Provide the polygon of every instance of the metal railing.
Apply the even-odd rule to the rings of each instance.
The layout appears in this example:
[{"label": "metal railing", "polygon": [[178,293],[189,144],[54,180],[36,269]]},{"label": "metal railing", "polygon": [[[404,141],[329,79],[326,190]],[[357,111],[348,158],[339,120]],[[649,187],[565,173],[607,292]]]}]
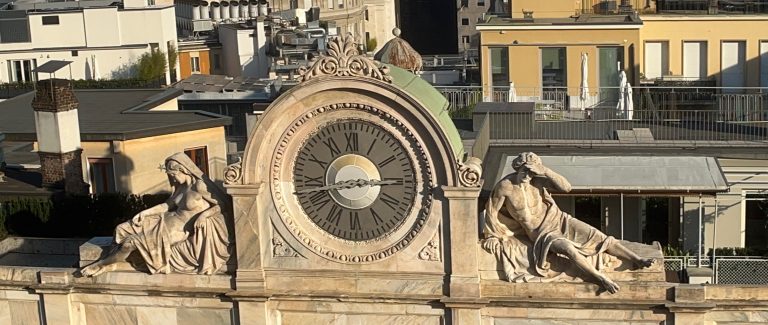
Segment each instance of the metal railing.
[{"label": "metal railing", "polygon": [[[718,256],[712,264],[711,256],[701,260],[702,266],[713,268],[713,278],[712,282],[715,284],[752,285],[768,285],[768,258],[757,256]],[[695,256],[665,256],[664,261],[664,267],[666,271],[683,271],[685,268],[697,266],[697,260]]]},{"label": "metal railing", "polygon": [[[768,13],[768,0],[720,0],[711,5],[709,0],[630,0],[629,3],[633,10],[641,14],[670,13],[705,14],[720,12],[730,14],[761,14]],[[626,14],[619,11],[622,0],[585,0],[577,13],[586,14],[599,14],[603,15],[620,14]]]}]

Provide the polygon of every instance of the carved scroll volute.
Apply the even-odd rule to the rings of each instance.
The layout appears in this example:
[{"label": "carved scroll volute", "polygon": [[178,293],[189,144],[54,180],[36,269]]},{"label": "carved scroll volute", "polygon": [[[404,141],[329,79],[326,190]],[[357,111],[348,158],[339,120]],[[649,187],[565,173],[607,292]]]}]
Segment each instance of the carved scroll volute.
[{"label": "carved scroll volute", "polygon": [[462,186],[467,187],[482,187],[482,161],[478,158],[474,157],[470,157],[463,163],[458,163],[459,175],[459,182]]},{"label": "carved scroll volute", "polygon": [[236,184],[240,184],[242,177],[242,158],[238,157],[236,162],[227,166],[225,170],[224,175],[225,184],[229,185]]}]

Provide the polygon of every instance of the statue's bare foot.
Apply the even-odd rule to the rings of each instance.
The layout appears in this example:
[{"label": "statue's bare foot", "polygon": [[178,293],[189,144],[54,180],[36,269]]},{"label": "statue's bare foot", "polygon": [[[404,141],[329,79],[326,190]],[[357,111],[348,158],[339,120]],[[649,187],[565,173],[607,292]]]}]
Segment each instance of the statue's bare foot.
[{"label": "statue's bare foot", "polygon": [[89,265],[85,267],[80,270],[80,274],[84,277],[93,277],[106,272],[114,270],[117,266],[114,264],[104,265],[99,261]]},{"label": "statue's bare foot", "polygon": [[614,282],[608,278],[604,276],[601,276],[600,279],[599,279],[602,285],[603,289],[609,292],[609,293],[614,294],[618,292],[620,288],[619,285]]},{"label": "statue's bare foot", "polygon": [[646,268],[652,266],[655,261],[655,259],[651,258],[639,258],[635,261],[635,265],[640,268]]}]

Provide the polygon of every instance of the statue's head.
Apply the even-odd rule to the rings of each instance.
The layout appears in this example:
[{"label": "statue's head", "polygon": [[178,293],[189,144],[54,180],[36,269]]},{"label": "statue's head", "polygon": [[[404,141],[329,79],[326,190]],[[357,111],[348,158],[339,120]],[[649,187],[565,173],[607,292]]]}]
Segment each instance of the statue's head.
[{"label": "statue's head", "polygon": [[202,179],[203,173],[185,153],[177,153],[167,158],[165,162],[165,170],[169,178],[172,183],[179,184],[191,182],[195,179]]},{"label": "statue's head", "polygon": [[518,155],[512,162],[512,167],[515,171],[519,171],[522,166],[529,165],[537,165],[542,164],[542,160],[539,156],[532,152],[523,152]]}]

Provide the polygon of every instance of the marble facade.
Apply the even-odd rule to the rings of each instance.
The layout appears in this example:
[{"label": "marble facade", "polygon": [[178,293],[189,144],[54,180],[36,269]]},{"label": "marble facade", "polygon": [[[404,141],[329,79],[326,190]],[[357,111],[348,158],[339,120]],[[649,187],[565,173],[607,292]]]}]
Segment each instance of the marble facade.
[{"label": "marble facade", "polygon": [[[636,271],[620,264],[604,272],[622,286],[617,294],[598,293],[599,285],[578,279],[562,282],[506,282],[494,256],[481,247],[480,181],[481,161],[466,157],[445,110],[446,100],[413,74],[395,67],[384,68],[373,62],[350,64],[363,59],[337,43],[337,58],[327,58],[303,83],[279,97],[262,116],[252,134],[241,162],[227,168],[225,189],[232,198],[234,249],[226,271],[215,275],[179,274],[149,274],[136,271],[107,272],[90,278],[75,276],[77,267],[100,258],[107,246],[99,239],[79,246],[80,264],[62,268],[17,265],[0,267],[0,324],[124,324],[128,325],[161,324],[461,324],[673,324],[764,323],[768,317],[768,291],[761,287],[692,285],[667,283],[660,264]],[[427,189],[411,214],[402,214],[403,224],[385,236],[369,241],[341,241],[322,234],[315,225],[290,213],[299,209],[291,206],[281,165],[301,144],[291,144],[294,135],[310,135],[305,127],[319,125],[324,118],[364,118],[381,124],[410,146],[407,154],[430,184],[417,184]],[[659,258],[658,249],[645,249],[642,257]],[[626,246],[639,253],[646,248]]]}]

